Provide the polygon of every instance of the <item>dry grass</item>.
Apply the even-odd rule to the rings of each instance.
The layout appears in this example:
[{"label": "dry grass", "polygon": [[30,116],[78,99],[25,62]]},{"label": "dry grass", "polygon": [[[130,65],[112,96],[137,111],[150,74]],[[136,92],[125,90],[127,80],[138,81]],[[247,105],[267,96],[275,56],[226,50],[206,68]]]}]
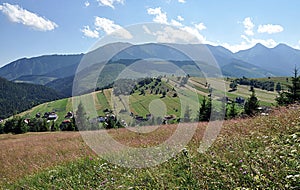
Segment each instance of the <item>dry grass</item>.
[{"label": "dry grass", "polygon": [[35,173],[48,167],[57,165],[93,154],[91,150],[85,145],[79,133],[77,132],[56,132],[52,133],[30,133],[19,135],[12,135],[10,134],[0,135],[0,142],[1,146],[0,153],[0,166],[1,170],[0,177],[0,184],[6,182],[11,182],[26,175]]},{"label": "dry grass", "polygon": [[[20,135],[0,135],[0,141],[1,145],[0,154],[0,159],[1,177],[0,184],[12,182],[29,174],[32,174],[50,167],[81,158],[93,155],[93,153],[82,140],[79,132],[56,132],[54,133],[31,133]],[[246,142],[256,142],[258,137],[263,138],[267,137],[265,143],[271,141],[277,133],[283,134],[296,125],[300,124],[300,118],[294,116],[299,114],[300,107],[281,108],[275,111],[268,117],[264,117],[260,116],[255,118],[243,119],[237,119],[224,122],[221,132],[214,144],[215,148],[211,149],[207,155],[210,155],[210,151],[220,152],[220,155],[224,155],[224,160],[228,159],[228,157],[236,159],[245,157],[243,150],[237,148],[244,147]],[[163,142],[173,135],[179,125],[163,125],[155,129],[155,126],[141,127],[153,132],[147,133],[138,133],[134,132],[129,129],[112,129],[108,131],[99,131],[99,133],[108,132],[110,136],[122,144],[133,147],[144,147],[155,146]],[[200,144],[205,130],[208,123],[203,123],[199,123],[195,133],[188,146],[195,152]]]}]

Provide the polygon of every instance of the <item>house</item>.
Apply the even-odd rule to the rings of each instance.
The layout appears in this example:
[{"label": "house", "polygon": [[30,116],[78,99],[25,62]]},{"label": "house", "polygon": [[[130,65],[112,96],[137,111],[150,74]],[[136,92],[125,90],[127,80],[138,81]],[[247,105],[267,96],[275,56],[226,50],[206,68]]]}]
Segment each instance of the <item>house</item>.
[{"label": "house", "polygon": [[102,123],[106,121],[106,117],[102,116],[100,116],[97,118],[98,122]]},{"label": "house", "polygon": [[70,110],[65,116],[66,119],[70,118],[69,119],[73,118],[73,114]]},{"label": "house", "polygon": [[39,114],[38,112],[36,115],[36,118],[40,118],[41,116],[40,112]]},{"label": "house", "polygon": [[147,120],[149,120],[154,116],[151,114],[147,114],[146,117]]},{"label": "house", "polygon": [[262,107],[258,107],[257,109],[259,113],[263,116],[268,116],[269,114],[272,110],[270,107],[264,106],[260,106]]},{"label": "house", "polygon": [[245,103],[245,99],[241,97],[237,97],[235,100],[236,103],[240,104],[244,104]]},{"label": "house", "polygon": [[47,118],[49,120],[56,120],[58,117],[56,113],[54,112],[53,112],[49,114]]}]

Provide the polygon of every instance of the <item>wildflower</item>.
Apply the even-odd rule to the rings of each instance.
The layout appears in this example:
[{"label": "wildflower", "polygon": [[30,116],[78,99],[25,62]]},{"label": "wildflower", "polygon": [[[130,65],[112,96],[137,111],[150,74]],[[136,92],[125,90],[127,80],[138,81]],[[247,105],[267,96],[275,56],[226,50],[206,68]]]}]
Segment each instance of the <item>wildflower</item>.
[{"label": "wildflower", "polygon": [[242,159],[238,161],[241,163],[244,161]]}]

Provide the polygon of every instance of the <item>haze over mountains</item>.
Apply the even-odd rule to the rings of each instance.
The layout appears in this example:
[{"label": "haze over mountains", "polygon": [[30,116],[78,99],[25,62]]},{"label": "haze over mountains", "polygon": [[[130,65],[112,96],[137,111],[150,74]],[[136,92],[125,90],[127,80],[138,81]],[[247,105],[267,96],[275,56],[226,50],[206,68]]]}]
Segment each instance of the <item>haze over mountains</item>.
[{"label": "haze over mountains", "polygon": [[[207,47],[215,58],[224,76],[235,77],[244,77],[254,78],[274,76],[291,76],[294,68],[300,65],[300,51],[292,48],[284,44],[280,44],[273,48],[268,48],[260,44],[258,44],[249,49],[234,53],[221,46],[202,45],[194,45],[173,44],[173,47],[177,47],[186,51],[196,53],[202,51],[204,46]],[[85,57],[83,53],[76,55],[47,55],[31,58],[22,58],[6,65],[0,68],[0,76],[11,81],[46,85],[57,90],[67,96],[71,96],[72,83],[76,70],[82,58]],[[94,54],[98,56],[104,54],[109,54],[113,49],[124,48],[128,49],[117,54],[108,62],[118,63],[117,67],[112,67],[105,71],[113,75],[117,75],[127,66],[137,60],[146,59],[168,60],[188,73],[192,71],[192,61],[185,54],[170,48],[162,44],[149,44],[133,45],[126,43],[114,43],[99,48],[88,54],[90,55]],[[118,72],[114,73],[115,68]],[[99,59],[99,62],[104,61]]]}]

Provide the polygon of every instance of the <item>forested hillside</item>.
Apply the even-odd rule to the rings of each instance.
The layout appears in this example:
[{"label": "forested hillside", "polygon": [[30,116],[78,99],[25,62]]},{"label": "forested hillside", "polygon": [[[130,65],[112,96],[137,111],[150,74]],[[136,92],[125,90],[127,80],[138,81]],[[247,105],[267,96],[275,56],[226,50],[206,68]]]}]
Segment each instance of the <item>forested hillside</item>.
[{"label": "forested hillside", "polygon": [[41,85],[37,85],[21,83],[16,83],[5,80],[7,79],[0,78],[0,118],[6,118],[14,114],[14,113],[18,113],[26,110],[34,106],[45,102],[54,100],[62,98],[62,96],[52,89],[46,87]]}]

